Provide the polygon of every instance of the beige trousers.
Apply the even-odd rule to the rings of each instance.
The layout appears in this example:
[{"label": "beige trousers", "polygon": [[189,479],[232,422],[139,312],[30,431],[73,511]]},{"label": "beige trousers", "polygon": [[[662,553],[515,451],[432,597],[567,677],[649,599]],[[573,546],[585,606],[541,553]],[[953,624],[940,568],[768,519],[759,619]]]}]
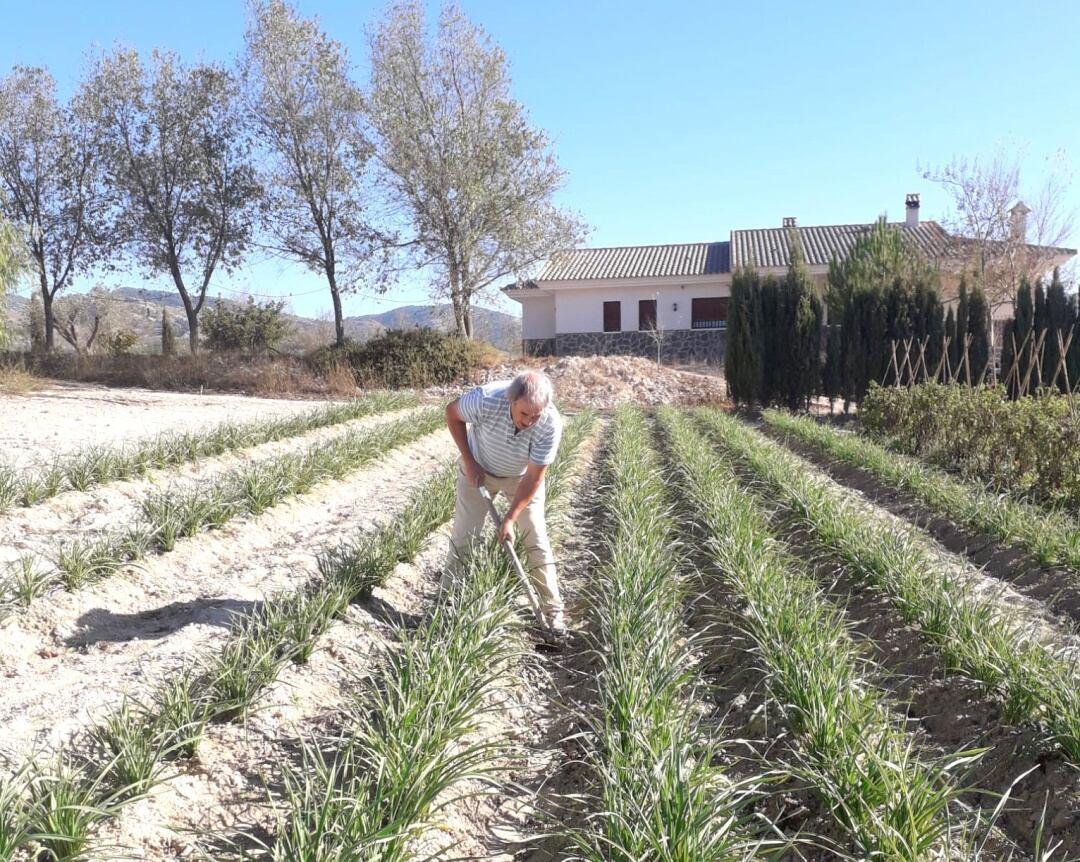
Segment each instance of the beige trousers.
[{"label": "beige trousers", "polygon": [[[554,558],[546,528],[545,513],[546,483],[541,483],[535,495],[518,517],[515,528],[526,549],[527,555],[525,566],[540,599],[546,617],[550,621],[554,615],[564,611],[558,585]],[[462,564],[481,535],[486,520],[490,520],[487,505],[476,488],[467,480],[459,460],[457,475],[455,513],[446,568],[443,573],[441,585],[443,589],[449,588],[462,571]],[[498,478],[485,474],[484,484],[493,498],[501,494],[509,501],[513,499],[521,477]]]}]

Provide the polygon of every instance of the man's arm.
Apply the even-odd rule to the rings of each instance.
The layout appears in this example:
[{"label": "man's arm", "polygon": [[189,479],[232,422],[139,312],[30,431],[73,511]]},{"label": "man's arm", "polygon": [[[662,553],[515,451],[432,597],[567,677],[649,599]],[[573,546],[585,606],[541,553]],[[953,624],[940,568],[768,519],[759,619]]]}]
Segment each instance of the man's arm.
[{"label": "man's arm", "polygon": [[447,425],[451,435],[461,455],[463,468],[466,476],[472,485],[479,487],[483,481],[485,472],[473,456],[469,447],[466,422],[462,416],[458,404],[460,399],[456,399],[447,405],[445,412]]},{"label": "man's arm", "polygon": [[530,463],[518,484],[516,493],[505,516],[498,532],[498,540],[503,541],[513,539],[513,525],[521,513],[532,500],[543,481],[548,465],[539,465]]}]

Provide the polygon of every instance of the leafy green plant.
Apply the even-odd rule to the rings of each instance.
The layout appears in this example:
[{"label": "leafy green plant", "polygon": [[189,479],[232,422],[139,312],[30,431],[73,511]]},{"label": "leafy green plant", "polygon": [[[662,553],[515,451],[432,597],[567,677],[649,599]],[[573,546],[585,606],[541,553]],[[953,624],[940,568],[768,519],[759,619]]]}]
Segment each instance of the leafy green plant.
[{"label": "leafy green plant", "polygon": [[29,766],[25,765],[12,774],[0,776],[0,862],[15,862],[20,851],[28,845],[32,838],[32,819],[29,807]]},{"label": "leafy green plant", "polygon": [[64,752],[46,763],[34,765],[29,777],[30,815],[30,830],[39,845],[58,862],[84,862],[95,855],[92,836],[95,827],[115,812],[118,799],[110,790],[104,772],[95,773],[89,765],[77,762]]},{"label": "leafy green plant", "polygon": [[1001,702],[1008,722],[1039,722],[1073,761],[1080,762],[1080,688],[1075,661],[1062,653],[1060,644],[1042,638],[1016,609],[993,597],[978,592],[962,564],[944,567],[922,534],[912,527],[884,524],[856,505],[807,462],[743,426],[738,420],[714,411],[701,415],[717,444],[762,478],[779,496],[790,516],[822,545],[840,558],[852,574],[886,593],[904,618],[922,631],[943,656],[948,670],[961,671],[981,684],[990,696]]},{"label": "leafy green plant", "polygon": [[195,667],[188,666],[165,681],[154,690],[150,707],[157,730],[161,733],[165,756],[169,758],[193,756],[201,743],[205,728],[211,717],[211,704],[206,687],[206,681]]},{"label": "leafy green plant", "polygon": [[873,684],[875,670],[853,638],[842,613],[827,601],[817,584],[771,535],[763,508],[741,489],[729,464],[717,460],[714,448],[695,431],[688,420],[667,409],[660,412],[688,515],[695,521],[714,572],[741,602],[740,613],[756,657],[766,672],[769,689],[800,743],[804,776],[855,841],[860,857],[903,860],[936,859],[948,839],[949,807],[957,795],[956,768],[971,758],[969,751],[937,763],[919,752],[912,738],[890,716],[898,711]]},{"label": "leafy green plant", "polygon": [[[521,656],[522,644],[515,634],[521,625],[513,601],[518,588],[504,556],[493,546],[472,556],[469,571],[445,597],[432,615],[415,629],[400,627],[397,646],[384,652],[379,677],[358,679],[359,690],[344,719],[344,729],[331,758],[314,745],[306,747],[303,772],[286,771],[285,796],[270,857],[280,860],[378,859],[382,862],[398,862],[410,858],[410,843],[440,800],[467,779],[496,780],[498,756],[505,746],[492,740],[470,741],[493,696]],[[359,542],[349,552],[326,559],[349,559],[348,567],[338,568],[327,562],[329,583],[366,585],[374,581],[355,577],[357,568],[377,579],[394,555],[376,546],[379,565],[362,565]],[[558,459],[549,471],[548,502],[557,501],[564,484],[566,466],[593,420],[588,414],[568,427]],[[418,508],[423,498],[414,496],[409,524],[419,525],[436,512]],[[452,489],[453,474],[445,471],[433,480]]]},{"label": "leafy green plant", "polygon": [[1012,496],[1075,511],[1080,501],[1080,414],[1073,414],[1069,400],[1055,391],[1011,402],[1002,387],[973,387],[927,384],[908,388],[872,387],[860,407],[860,427],[873,439],[887,447],[908,454]]},{"label": "leafy green plant", "polygon": [[140,707],[134,706],[126,697],[117,708],[92,730],[91,735],[105,753],[107,779],[120,799],[142,795],[160,778],[169,749],[169,737],[162,733],[152,713]]},{"label": "leafy green plant", "polygon": [[606,462],[609,490],[606,505],[610,528],[605,538],[592,603],[597,625],[596,635],[598,716],[582,716],[591,732],[589,762],[597,785],[585,826],[567,831],[579,859],[588,862],[630,862],[634,860],[751,860],[761,848],[748,810],[755,796],[750,786],[726,778],[713,766],[715,751],[697,746],[701,735],[692,705],[701,682],[682,618],[685,583],[665,482],[641,411],[623,407],[616,413]]},{"label": "leafy green plant", "polygon": [[419,400],[413,392],[372,392],[363,398],[319,408],[293,416],[245,423],[226,422],[203,431],[159,435],[133,445],[113,448],[96,446],[20,471],[9,465],[0,465],[0,512],[16,503],[23,506],[35,505],[69,488],[86,490],[95,485],[220,454],[237,449],[259,445],[372,415],[416,406]]},{"label": "leafy green plant", "polygon": [[1080,571],[1080,523],[1063,511],[1053,511],[985,490],[982,486],[962,481],[910,458],[889,451],[865,437],[838,431],[807,418],[768,409],[763,414],[766,423],[837,458],[870,471],[891,486],[911,494],[930,509],[1004,542],[1019,544],[1044,563],[1064,563]]}]

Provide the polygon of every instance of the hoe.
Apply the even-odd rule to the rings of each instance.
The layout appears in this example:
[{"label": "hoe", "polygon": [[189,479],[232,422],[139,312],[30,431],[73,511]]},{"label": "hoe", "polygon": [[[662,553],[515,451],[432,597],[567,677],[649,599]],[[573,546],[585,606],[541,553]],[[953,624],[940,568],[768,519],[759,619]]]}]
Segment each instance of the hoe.
[{"label": "hoe", "polygon": [[[557,646],[561,641],[557,634],[549,627],[544,615],[540,601],[531,581],[524,569],[515,549],[513,541],[508,539],[501,543],[510,557],[514,571],[522,585],[537,621],[541,636],[547,646]],[[502,524],[502,519],[487,488],[481,485],[478,489],[481,496],[487,504],[489,513],[497,529]]]}]

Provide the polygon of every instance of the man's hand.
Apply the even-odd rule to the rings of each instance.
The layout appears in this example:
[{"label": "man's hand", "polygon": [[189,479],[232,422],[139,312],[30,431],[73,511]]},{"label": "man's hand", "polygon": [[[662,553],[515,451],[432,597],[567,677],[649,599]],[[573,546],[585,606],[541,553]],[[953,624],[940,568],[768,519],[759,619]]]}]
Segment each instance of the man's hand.
[{"label": "man's hand", "polygon": [[468,459],[463,459],[463,469],[470,484],[475,487],[479,488],[483,482],[486,474],[482,466],[473,458],[469,457]]},{"label": "man's hand", "polygon": [[503,519],[497,532],[497,538],[499,542],[514,542],[514,519],[507,517]]}]

